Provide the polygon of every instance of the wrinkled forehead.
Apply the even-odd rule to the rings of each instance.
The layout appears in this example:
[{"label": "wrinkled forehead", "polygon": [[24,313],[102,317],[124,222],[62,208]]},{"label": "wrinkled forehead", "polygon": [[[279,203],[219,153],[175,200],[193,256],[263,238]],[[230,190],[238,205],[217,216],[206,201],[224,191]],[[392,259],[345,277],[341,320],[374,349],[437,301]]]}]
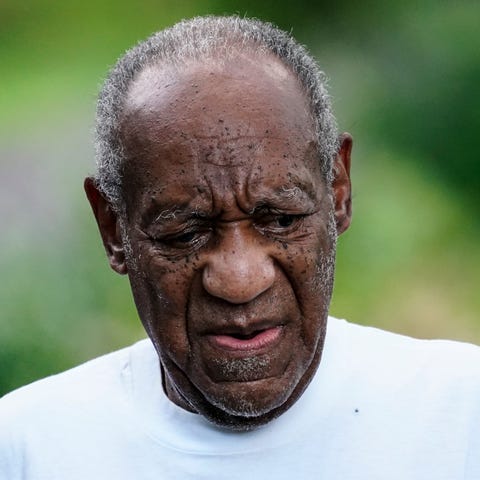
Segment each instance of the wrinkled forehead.
[{"label": "wrinkled forehead", "polygon": [[[157,65],[146,68],[131,86],[125,106],[122,121],[122,135],[127,159],[124,172],[129,184],[125,192],[127,198],[138,197],[148,191],[185,190],[193,197],[193,189],[215,177],[213,188],[217,193],[234,185],[264,183],[273,189],[282,187],[289,176],[319,177],[318,161],[315,157],[317,141],[307,99],[297,78],[274,56],[254,57],[240,54],[234,61],[191,62],[186,65]],[[282,176],[276,187],[270,177]]]},{"label": "wrinkled forehead", "polygon": [[307,136],[314,138],[314,125],[308,100],[298,79],[280,60],[271,54],[259,53],[239,53],[234,58],[222,59],[190,60],[180,64],[160,64],[147,66],[138,76],[130,87],[124,107],[122,118],[123,134],[155,133],[160,129],[183,130],[187,134],[198,136],[214,135],[222,130],[222,123],[229,123],[230,127],[237,127],[237,131],[229,133],[246,136],[254,134],[250,119],[261,119],[269,125],[273,135],[277,129],[285,136],[285,126],[289,129],[295,126],[292,136],[301,131]]}]

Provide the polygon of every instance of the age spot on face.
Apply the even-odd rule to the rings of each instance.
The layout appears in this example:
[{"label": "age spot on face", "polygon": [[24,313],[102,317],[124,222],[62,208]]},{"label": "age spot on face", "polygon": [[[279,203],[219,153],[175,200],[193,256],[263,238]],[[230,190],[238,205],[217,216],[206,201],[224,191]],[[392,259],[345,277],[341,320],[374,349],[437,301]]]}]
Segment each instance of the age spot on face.
[{"label": "age spot on face", "polygon": [[153,66],[133,83],[126,106],[123,135],[127,157],[126,172],[130,216],[127,228],[133,258],[138,265],[136,272],[128,272],[140,318],[158,351],[165,374],[166,390],[172,401],[229,428],[249,429],[267,422],[289,408],[298,399],[316,371],[321,354],[333,278],[334,241],[327,231],[332,205],[312,149],[316,139],[304,93],[296,78],[276,59],[268,57],[268,63],[242,56],[238,61],[207,65],[191,64],[180,70]]}]

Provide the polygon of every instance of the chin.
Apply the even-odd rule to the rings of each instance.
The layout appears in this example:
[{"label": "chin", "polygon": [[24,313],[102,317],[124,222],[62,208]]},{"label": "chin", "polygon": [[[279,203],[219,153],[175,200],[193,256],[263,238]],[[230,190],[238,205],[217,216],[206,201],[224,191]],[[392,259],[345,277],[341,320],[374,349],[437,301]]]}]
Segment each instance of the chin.
[{"label": "chin", "polygon": [[249,382],[239,382],[222,388],[222,393],[216,389],[208,395],[201,395],[194,404],[196,411],[208,420],[218,426],[237,431],[245,431],[252,430],[270,422],[284,413],[295,403],[302,394],[313,376],[308,371],[301,375],[286,378],[270,378]]},{"label": "chin", "polygon": [[[314,376],[320,362],[324,336],[322,333],[314,353],[298,353],[294,361],[288,361],[283,364],[265,362],[264,369],[258,368],[258,360],[255,364],[257,369],[242,369],[242,375],[237,369],[217,370],[217,376],[210,375],[209,369],[204,368],[201,361],[191,362],[193,369],[187,374],[172,362],[168,362],[171,386],[177,398],[169,398],[183,408],[188,404],[188,409],[203,416],[207,420],[220,427],[237,431],[246,431],[255,429],[275,419],[287,411],[301,396]],[[245,366],[245,359],[242,359],[241,365]],[[238,366],[239,362],[235,361],[233,365]],[[228,365],[232,365],[231,360]]]},{"label": "chin", "polygon": [[198,409],[198,413],[214,424],[220,427],[235,431],[250,431],[268,423],[276,418],[286,411],[288,407],[282,406],[264,411],[259,410],[257,405],[241,405],[244,411],[240,411],[240,408],[234,409],[225,409],[225,405],[218,407],[211,404]]}]

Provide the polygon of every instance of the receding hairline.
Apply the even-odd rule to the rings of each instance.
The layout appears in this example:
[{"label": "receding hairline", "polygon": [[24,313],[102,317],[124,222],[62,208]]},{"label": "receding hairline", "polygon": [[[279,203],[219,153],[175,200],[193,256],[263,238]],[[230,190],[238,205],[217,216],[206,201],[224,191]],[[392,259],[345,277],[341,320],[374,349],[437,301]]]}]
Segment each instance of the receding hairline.
[{"label": "receding hairline", "polygon": [[[160,60],[147,64],[143,69],[139,70],[131,82],[124,97],[123,105],[120,113],[121,123],[125,120],[125,115],[130,115],[134,111],[140,111],[147,108],[147,101],[164,94],[166,99],[176,95],[176,87],[181,88],[185,79],[192,82],[191,87],[196,87],[195,78],[205,80],[207,75],[217,75],[217,78],[212,77],[212,81],[216,81],[220,77],[224,77],[234,82],[244,82],[255,86],[257,78],[250,75],[257,73],[269,81],[274,89],[281,91],[284,87],[297,89],[303,112],[312,129],[312,134],[315,129],[315,120],[309,104],[308,93],[292,68],[271,52],[260,52],[253,47],[248,51],[239,51],[237,56],[232,55],[228,58],[213,53],[209,57],[201,60],[197,59],[185,59],[182,63]],[[241,76],[244,66],[242,62],[246,62],[245,79]],[[258,72],[250,71],[247,75],[249,64]],[[240,49],[241,45],[232,45],[232,48]],[[266,94],[270,94],[270,89],[266,89]],[[244,93],[248,96],[248,90]]]},{"label": "receding hairline", "polygon": [[[125,108],[128,101],[132,99],[136,86],[147,78],[152,82],[159,80],[159,73],[170,76],[173,81],[176,75],[180,75],[191,68],[208,69],[224,71],[228,64],[235,64],[242,60],[251,61],[269,61],[279,67],[276,71],[277,77],[284,76],[289,76],[294,79],[303,93],[308,103],[308,98],[306,89],[291,65],[287,64],[283,59],[261,44],[252,39],[245,39],[241,37],[231,37],[223,44],[214,46],[200,58],[192,53],[175,57],[156,56],[145,63],[134,75],[130,80],[123,96],[123,100],[120,110],[120,115]],[[167,79],[163,77],[162,81]]]},{"label": "receding hairline", "polygon": [[215,53],[225,60],[238,54],[239,48],[230,48],[236,45],[257,55],[268,53],[279,59],[286,69],[292,71],[305,90],[317,134],[322,171],[329,183],[332,178],[332,159],[338,148],[336,122],[332,112],[326,77],[311,54],[288,33],[267,22],[235,16],[206,16],[184,20],[164,30],[155,33],[126,52],[117,62],[108,75],[100,92],[97,105],[96,142],[97,171],[95,177],[97,185],[114,206],[122,208],[123,199],[122,188],[123,181],[122,168],[124,157],[123,147],[119,135],[119,122],[127,91],[137,75],[151,64],[163,61],[167,61],[180,66],[188,59],[196,59],[203,63]]}]

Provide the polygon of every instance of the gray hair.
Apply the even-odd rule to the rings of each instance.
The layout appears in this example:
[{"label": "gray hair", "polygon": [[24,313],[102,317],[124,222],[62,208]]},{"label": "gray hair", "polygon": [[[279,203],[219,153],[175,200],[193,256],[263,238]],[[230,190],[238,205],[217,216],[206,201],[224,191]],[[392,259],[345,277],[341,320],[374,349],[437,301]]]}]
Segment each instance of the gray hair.
[{"label": "gray hair", "polygon": [[232,46],[237,53],[244,50],[276,55],[286,67],[295,73],[301,84],[309,101],[316,134],[318,141],[318,152],[323,174],[329,184],[332,179],[332,160],[338,148],[336,124],[326,87],[326,77],[306,48],[296,42],[291,35],[270,24],[254,19],[241,18],[237,16],[220,17],[206,16],[182,21],[169,28],[154,34],[125,53],[111,70],[105,81],[98,97],[95,140],[97,167],[95,178],[98,187],[117,211],[124,211],[124,204],[122,188],[122,173],[125,156],[120,134],[120,121],[126,98],[131,84],[146,67],[162,63],[180,65],[190,60],[202,60],[212,58],[224,59],[232,57]]}]

